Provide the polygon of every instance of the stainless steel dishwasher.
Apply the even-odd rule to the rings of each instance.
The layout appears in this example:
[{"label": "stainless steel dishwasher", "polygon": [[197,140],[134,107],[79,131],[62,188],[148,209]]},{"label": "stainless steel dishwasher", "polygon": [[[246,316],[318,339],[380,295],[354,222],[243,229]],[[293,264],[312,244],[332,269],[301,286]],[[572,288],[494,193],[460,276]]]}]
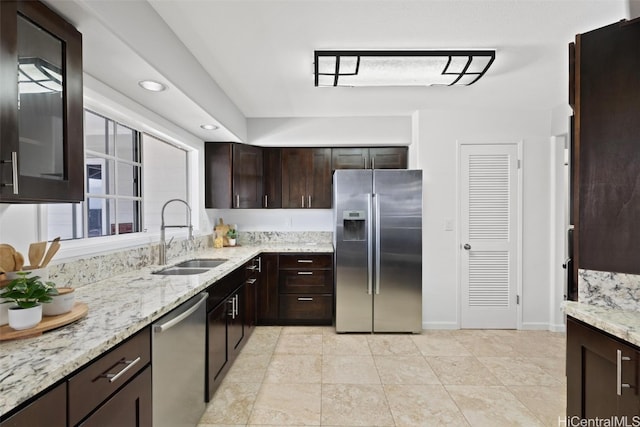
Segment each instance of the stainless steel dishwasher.
[{"label": "stainless steel dishwasher", "polygon": [[192,298],[155,322],[152,328],[152,355],[153,427],[184,427],[197,425],[205,409],[205,379],[206,305],[207,293],[203,292]]}]

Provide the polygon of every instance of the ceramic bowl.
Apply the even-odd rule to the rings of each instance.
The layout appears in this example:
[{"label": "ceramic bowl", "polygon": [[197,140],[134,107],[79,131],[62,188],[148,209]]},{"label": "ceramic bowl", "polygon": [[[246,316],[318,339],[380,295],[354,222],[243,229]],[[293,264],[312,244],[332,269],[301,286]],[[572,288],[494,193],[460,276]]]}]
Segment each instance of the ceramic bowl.
[{"label": "ceramic bowl", "polygon": [[75,300],[75,295],[74,288],[57,288],[59,294],[52,297],[52,301],[49,303],[42,304],[43,308],[43,316],[53,316],[63,314],[71,311],[73,307]]}]

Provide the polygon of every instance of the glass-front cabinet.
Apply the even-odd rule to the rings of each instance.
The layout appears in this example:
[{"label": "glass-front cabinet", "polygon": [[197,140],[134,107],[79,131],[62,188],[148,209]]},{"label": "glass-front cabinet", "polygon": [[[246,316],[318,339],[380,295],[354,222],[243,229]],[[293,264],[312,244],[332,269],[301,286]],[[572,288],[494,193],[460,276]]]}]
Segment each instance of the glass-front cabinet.
[{"label": "glass-front cabinet", "polygon": [[3,1],[0,7],[0,202],[71,202],[82,201],[84,197],[83,121],[82,76],[82,36],[75,28],[42,3],[35,1]]}]

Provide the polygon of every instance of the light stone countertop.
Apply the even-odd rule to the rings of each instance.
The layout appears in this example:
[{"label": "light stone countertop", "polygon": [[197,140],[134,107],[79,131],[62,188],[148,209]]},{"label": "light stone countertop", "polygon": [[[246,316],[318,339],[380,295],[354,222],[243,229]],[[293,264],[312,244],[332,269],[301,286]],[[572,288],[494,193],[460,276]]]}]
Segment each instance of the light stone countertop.
[{"label": "light stone countertop", "polygon": [[9,411],[36,394],[57,382],[205,289],[221,278],[261,253],[298,253],[302,252],[333,253],[332,243],[270,243],[257,245],[216,249],[211,248],[170,260],[170,265],[192,258],[216,258],[229,259],[225,263],[202,274],[186,276],[166,276],[150,274],[163,268],[157,265],[122,274],[76,289],[76,301],[87,303],[89,308],[87,317],[64,327],[45,333],[39,337],[0,342],[0,415]]},{"label": "light stone countertop", "polygon": [[640,312],[636,311],[617,309],[570,301],[565,301],[562,305],[565,314],[579,320],[591,325],[627,342],[640,347]]}]

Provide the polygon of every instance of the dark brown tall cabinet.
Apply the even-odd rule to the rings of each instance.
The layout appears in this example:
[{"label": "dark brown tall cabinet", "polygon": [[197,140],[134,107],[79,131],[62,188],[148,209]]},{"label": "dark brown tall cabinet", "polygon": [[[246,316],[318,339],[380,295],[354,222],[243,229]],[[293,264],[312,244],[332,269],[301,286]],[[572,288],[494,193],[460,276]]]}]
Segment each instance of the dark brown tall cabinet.
[{"label": "dark brown tall cabinet", "polygon": [[0,202],[75,202],[84,200],[83,107],[82,36],[76,29],[42,3],[35,1],[1,1],[0,6]]},{"label": "dark brown tall cabinet", "polygon": [[332,148],[332,170],[343,169],[407,169],[407,147],[381,147],[373,148],[360,147],[356,148]]},{"label": "dark brown tall cabinet", "polygon": [[261,208],[263,201],[263,153],[261,148],[242,144],[230,143],[210,143],[205,143],[205,207],[210,208]]},{"label": "dark brown tall cabinet", "polygon": [[640,414],[640,397],[638,387],[639,359],[640,351],[635,347],[568,316],[567,323],[567,416],[585,419],[609,419],[614,416],[627,416],[629,421]]},{"label": "dark brown tall cabinet", "polygon": [[623,21],[592,31],[577,35],[570,70],[573,87],[570,91],[570,104],[574,106],[575,120],[574,140],[575,144],[574,179],[576,185],[574,207],[575,242],[577,250],[574,255],[574,279],[578,268],[583,269],[640,274],[640,228],[637,223],[640,213],[640,115],[640,18],[632,21]]},{"label": "dark brown tall cabinet", "polygon": [[332,185],[331,164],[331,148],[290,148],[282,150],[282,208],[331,208]]}]

